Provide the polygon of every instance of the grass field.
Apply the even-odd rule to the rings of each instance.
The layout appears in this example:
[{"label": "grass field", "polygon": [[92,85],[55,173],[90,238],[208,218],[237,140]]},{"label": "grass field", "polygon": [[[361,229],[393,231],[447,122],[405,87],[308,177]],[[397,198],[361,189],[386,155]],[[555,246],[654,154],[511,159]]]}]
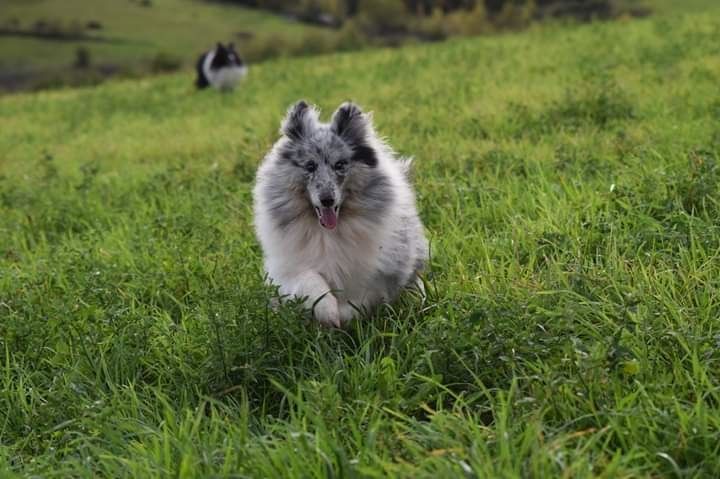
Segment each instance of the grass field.
[{"label": "grass field", "polygon": [[[151,7],[143,7],[141,0],[0,0],[0,28],[16,20],[21,30],[30,31],[38,21],[51,22],[65,29],[78,28],[90,39],[59,41],[52,39],[17,36],[0,37],[0,69],[19,73],[69,70],[76,60],[76,50],[81,47],[89,52],[91,65],[106,65],[124,70],[145,66],[160,56],[186,67],[193,65],[198,56],[219,41],[235,41],[241,54],[257,55],[270,42],[297,38],[310,33],[321,35],[322,29],[287,20],[279,16],[256,10],[201,0],[151,0]],[[97,30],[82,29],[90,21],[98,22],[103,28]]]},{"label": "grass field", "polygon": [[[231,95],[193,92],[187,74],[111,83],[95,88],[9,96],[0,98],[0,471],[2,476],[74,477],[720,477],[720,47],[720,14],[711,12],[581,26],[545,26],[517,35],[452,41],[437,45],[268,62],[253,69],[240,90]],[[319,103],[327,113],[348,98],[375,112],[377,127],[401,153],[415,155],[415,181],[433,252],[426,304],[408,297],[341,332],[318,328],[291,304],[276,312],[267,306],[271,293],[263,284],[260,250],[253,237],[250,194],[255,167],[274,139],[285,107],[300,97]]]},{"label": "grass field", "polygon": [[[419,41],[412,34],[403,38],[369,34],[356,22],[339,29],[323,28],[263,10],[252,9],[217,0],[0,0],[0,94],[23,90],[32,90],[98,84],[109,78],[138,78],[153,74],[192,69],[198,56],[217,42],[234,42],[245,60],[254,63],[283,56],[290,57],[354,50],[391,43]],[[661,13],[703,11],[712,0],[616,0],[620,10],[625,6],[646,7],[651,11]],[[425,35],[441,34],[460,35],[462,30],[445,30],[439,26],[431,28],[426,20]],[[483,32],[504,26],[487,24]],[[47,36],[53,32],[63,39]]]}]

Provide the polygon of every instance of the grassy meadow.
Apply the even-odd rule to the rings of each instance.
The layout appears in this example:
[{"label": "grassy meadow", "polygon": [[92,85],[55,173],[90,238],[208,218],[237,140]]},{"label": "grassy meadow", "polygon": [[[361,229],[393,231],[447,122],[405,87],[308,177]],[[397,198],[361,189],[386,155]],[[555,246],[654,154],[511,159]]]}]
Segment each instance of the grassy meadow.
[{"label": "grassy meadow", "polygon": [[[236,93],[194,92],[190,73],[0,98],[0,477],[719,477],[720,470],[720,9],[585,26],[544,25],[523,33],[385,50],[266,62],[254,68]],[[425,303],[410,295],[341,331],[318,328],[298,306],[267,307],[273,291],[264,286],[260,251],[252,230],[251,191],[256,166],[275,138],[285,108],[300,97],[319,104],[327,117],[339,103],[350,98],[375,114],[376,127],[400,153],[416,156],[414,175],[420,209],[433,247]]]},{"label": "grassy meadow", "polygon": [[[37,22],[43,22],[65,34],[81,34],[86,37],[59,41],[54,38],[14,35],[0,36],[0,88],[3,78],[2,71],[15,72],[15,76],[31,75],[36,78],[30,84],[54,84],[45,78],[50,75],[60,85],[76,76],[90,76],[89,68],[96,68],[109,74],[116,70],[120,73],[144,72],[149,69],[159,71],[193,66],[198,56],[219,41],[226,42],[234,41],[243,56],[252,60],[261,57],[280,54],[292,44],[302,41],[320,41],[328,35],[324,29],[296,22],[267,12],[216,2],[193,0],[149,0],[149,6],[144,6],[144,0],[0,0],[0,29],[9,27],[26,32],[34,32]],[[79,48],[87,51],[89,66],[83,69],[73,68]],[[85,26],[92,21],[98,24],[99,29],[89,29]]]}]

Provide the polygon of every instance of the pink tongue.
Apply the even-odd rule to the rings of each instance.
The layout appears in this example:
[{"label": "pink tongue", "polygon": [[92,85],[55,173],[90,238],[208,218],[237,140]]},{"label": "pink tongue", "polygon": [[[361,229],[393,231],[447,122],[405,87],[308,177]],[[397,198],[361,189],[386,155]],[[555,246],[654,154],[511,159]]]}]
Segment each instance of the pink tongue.
[{"label": "pink tongue", "polygon": [[320,220],[322,226],[326,228],[331,230],[335,228],[337,224],[337,218],[334,208],[329,208],[323,207],[320,211],[321,215]]}]

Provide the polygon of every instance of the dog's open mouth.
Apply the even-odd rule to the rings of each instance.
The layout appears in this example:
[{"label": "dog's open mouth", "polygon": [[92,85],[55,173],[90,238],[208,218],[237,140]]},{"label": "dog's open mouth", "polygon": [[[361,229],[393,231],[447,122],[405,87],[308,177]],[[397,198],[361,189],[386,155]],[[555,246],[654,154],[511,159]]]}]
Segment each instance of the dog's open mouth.
[{"label": "dog's open mouth", "polygon": [[336,228],[338,219],[339,206],[334,207],[323,207],[321,208],[315,207],[315,211],[319,219],[320,225],[328,230],[332,230]]}]

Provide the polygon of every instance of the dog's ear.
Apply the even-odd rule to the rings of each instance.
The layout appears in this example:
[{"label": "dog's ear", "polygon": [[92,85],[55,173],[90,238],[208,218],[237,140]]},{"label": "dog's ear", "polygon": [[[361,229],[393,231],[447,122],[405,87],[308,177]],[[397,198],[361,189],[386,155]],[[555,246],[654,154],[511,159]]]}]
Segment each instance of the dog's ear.
[{"label": "dog's ear", "polygon": [[373,148],[369,145],[368,138],[371,132],[371,121],[369,115],[364,113],[357,105],[351,102],[344,102],[336,111],[332,116],[331,125],[331,129],[349,145],[353,148],[353,160],[362,162],[371,167],[377,166],[377,156]]},{"label": "dog's ear", "polygon": [[351,102],[345,102],[336,110],[332,117],[331,123],[331,127],[333,131],[350,145],[365,143],[366,136],[368,132],[368,118],[357,105]]},{"label": "dog's ear", "polygon": [[289,108],[286,116],[282,123],[281,129],[281,133],[293,140],[299,140],[310,133],[317,119],[317,111],[311,107],[304,100],[300,100]]}]

